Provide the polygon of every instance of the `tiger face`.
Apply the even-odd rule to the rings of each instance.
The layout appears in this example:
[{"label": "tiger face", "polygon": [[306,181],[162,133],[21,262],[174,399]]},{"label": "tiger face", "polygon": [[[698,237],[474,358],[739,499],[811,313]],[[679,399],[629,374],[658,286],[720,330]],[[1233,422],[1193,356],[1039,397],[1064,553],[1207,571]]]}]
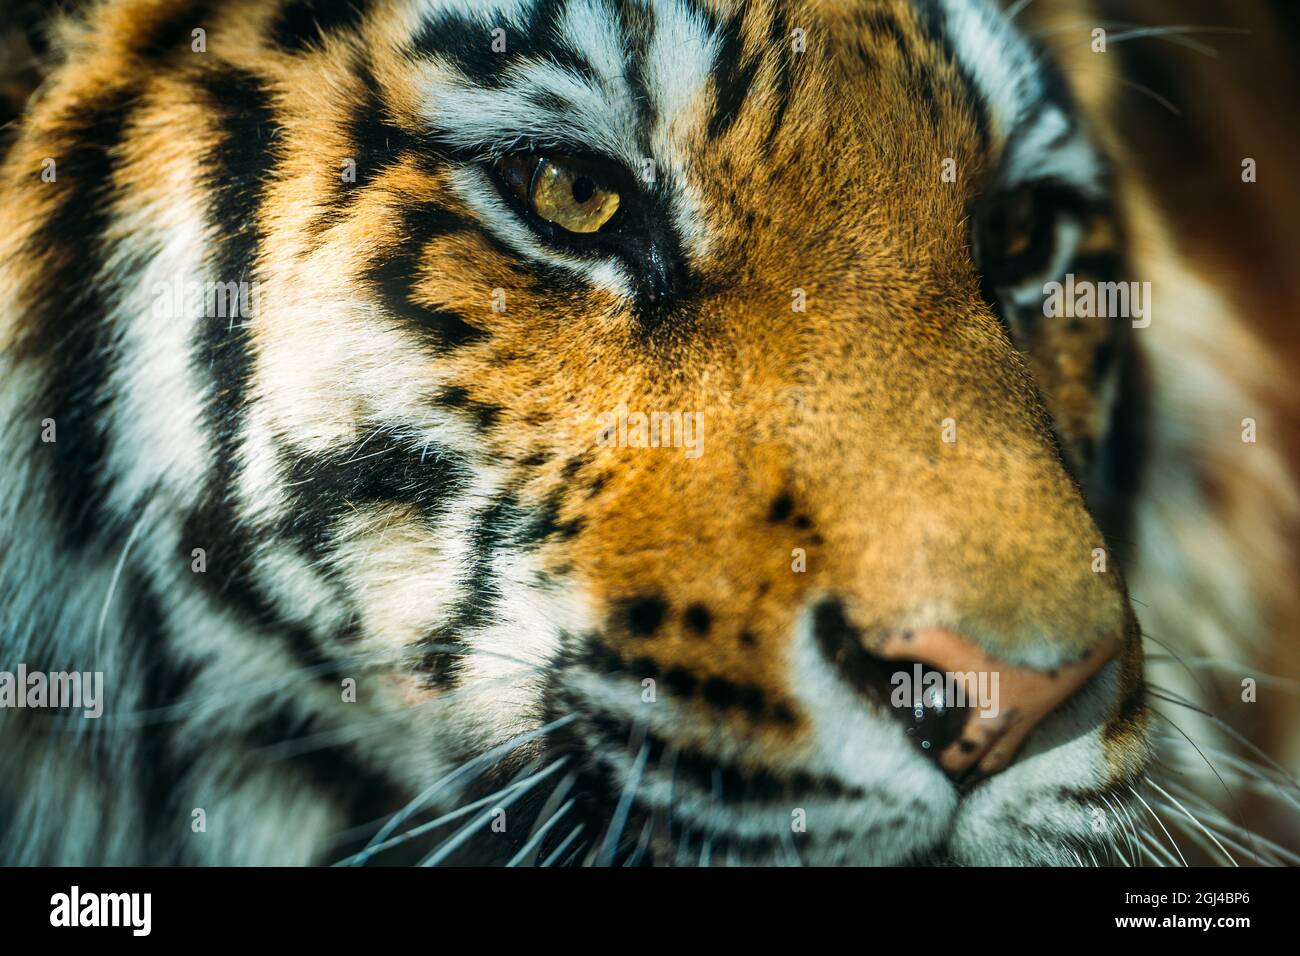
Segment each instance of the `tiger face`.
[{"label": "tiger face", "polygon": [[[106,859],[303,862],[338,857],[338,834],[374,820],[357,862],[397,845],[393,822],[478,797],[530,822],[433,850],[426,859],[699,862],[1076,862],[1116,840],[1106,826],[1150,759],[1140,627],[1123,577],[1144,560],[1136,544],[1148,378],[1138,315],[1046,317],[1046,283],[1134,281],[1130,219],[1090,103],[1017,25],[988,0],[706,1],[553,0],[163,3],[115,0],[63,31],[66,61],[35,105],[8,160],[5,299],[23,304],[3,325],[15,377],[5,426],[23,435],[25,518],[56,530],[41,547],[119,589],[80,646],[120,665],[116,712],[170,716],[123,759],[142,773],[120,802],[151,836],[124,827],[96,845]],[[246,812],[219,851],[175,849],[175,821],[196,801]],[[995,697],[954,702],[900,689],[910,677],[953,677]],[[28,595],[23,606],[73,632],[91,610]],[[56,421],[58,442],[34,447],[30,423]],[[34,858],[73,852],[51,835]],[[58,178],[33,186],[48,155]]]}]

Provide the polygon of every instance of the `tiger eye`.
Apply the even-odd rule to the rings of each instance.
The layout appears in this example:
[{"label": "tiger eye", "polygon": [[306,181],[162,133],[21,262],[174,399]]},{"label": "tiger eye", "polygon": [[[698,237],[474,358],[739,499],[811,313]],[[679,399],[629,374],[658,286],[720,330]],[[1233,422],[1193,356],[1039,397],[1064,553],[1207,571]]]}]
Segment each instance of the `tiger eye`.
[{"label": "tiger eye", "polygon": [[1037,214],[1036,198],[1031,190],[1023,189],[1013,195],[1007,203],[1004,226],[1002,237],[1003,241],[1002,255],[1009,257],[1020,256],[1028,250],[1034,238]]},{"label": "tiger eye", "polygon": [[533,210],[538,216],[571,232],[583,234],[595,233],[612,218],[619,208],[620,194],[604,188],[586,171],[544,158],[534,174],[530,198]]},{"label": "tiger eye", "polygon": [[508,186],[521,200],[528,201],[533,175],[539,162],[538,157],[526,155],[518,155],[502,158],[497,165],[498,171]]}]

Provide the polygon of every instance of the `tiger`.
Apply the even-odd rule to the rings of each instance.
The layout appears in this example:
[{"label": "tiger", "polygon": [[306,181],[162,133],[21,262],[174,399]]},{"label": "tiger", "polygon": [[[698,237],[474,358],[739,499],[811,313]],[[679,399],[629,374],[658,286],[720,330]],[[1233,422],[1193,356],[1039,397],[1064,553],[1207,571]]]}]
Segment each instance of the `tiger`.
[{"label": "tiger", "polygon": [[[0,668],[103,675],[102,715],[12,704],[0,711],[0,861],[11,864],[176,865],[1075,865],[1176,862],[1171,826],[1222,862],[1247,852],[1244,839],[1197,816],[1216,796],[1197,787],[1195,754],[1159,716],[1151,640],[1177,638],[1188,653],[1248,656],[1285,606],[1296,491],[1276,435],[1275,359],[1207,273],[1192,266],[1116,131],[1120,74],[1097,66],[1096,14],[1085,0],[90,0],[40,18],[40,81],[6,135],[0,202]],[[975,677],[978,700],[936,693],[952,675]],[[1284,862],[1286,849],[1258,841],[1259,861]]]}]

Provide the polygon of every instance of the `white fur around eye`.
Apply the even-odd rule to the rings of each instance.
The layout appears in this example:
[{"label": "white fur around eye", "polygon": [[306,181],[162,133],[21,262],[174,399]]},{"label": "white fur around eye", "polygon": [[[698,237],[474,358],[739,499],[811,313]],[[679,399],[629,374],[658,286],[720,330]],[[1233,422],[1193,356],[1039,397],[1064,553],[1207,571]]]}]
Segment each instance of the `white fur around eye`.
[{"label": "white fur around eye", "polygon": [[472,166],[463,166],[450,175],[451,185],[484,226],[498,239],[529,260],[545,265],[556,266],[582,279],[594,287],[608,291],[623,299],[632,298],[632,279],[616,260],[606,258],[585,260],[563,254],[545,245],[502,199],[496,187],[482,170]]}]

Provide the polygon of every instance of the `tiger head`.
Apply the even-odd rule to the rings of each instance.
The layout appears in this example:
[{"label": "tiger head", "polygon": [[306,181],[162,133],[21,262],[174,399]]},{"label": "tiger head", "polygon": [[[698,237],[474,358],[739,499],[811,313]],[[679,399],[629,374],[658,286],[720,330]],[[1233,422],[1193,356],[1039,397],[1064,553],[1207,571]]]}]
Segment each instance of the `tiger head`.
[{"label": "tiger head", "polygon": [[[1139,617],[1173,615],[1186,588],[1210,587],[1157,507],[1149,469],[1187,450],[1163,431],[1171,366],[1202,369],[1219,396],[1239,394],[1172,303],[1187,293],[1137,188],[1117,171],[1104,124],[1105,84],[1086,85],[989,0],[513,0],[176,4],[122,0],[65,32],[70,63],[41,98],[7,165],[26,170],[55,155],[59,178],[46,189],[6,187],[28,224],[2,241],[42,266],[10,277],[28,312],[14,338],[23,360],[65,376],[31,405],[63,423],[46,503],[72,546],[113,555],[139,521],[139,572],[196,687],[308,672],[267,704],[342,733],[357,762],[410,797],[439,780],[438,801],[477,796],[537,814],[514,844],[485,831],[468,847],[481,859],[509,859],[529,834],[560,859],[775,862],[1073,862],[1114,842],[1115,818],[1151,757]],[[1213,525],[1202,476],[1179,478],[1186,506]],[[1116,315],[1073,307],[1088,285],[1127,303]],[[55,289],[99,288],[98,315]],[[93,237],[87,249],[52,242],[52,229]],[[1235,439],[1236,406],[1225,400],[1221,442]],[[1196,418],[1210,398],[1195,394],[1173,414]],[[1252,344],[1233,330],[1217,341],[1252,356]],[[1137,586],[1170,601],[1134,607]],[[358,703],[337,700],[349,677]]]}]

